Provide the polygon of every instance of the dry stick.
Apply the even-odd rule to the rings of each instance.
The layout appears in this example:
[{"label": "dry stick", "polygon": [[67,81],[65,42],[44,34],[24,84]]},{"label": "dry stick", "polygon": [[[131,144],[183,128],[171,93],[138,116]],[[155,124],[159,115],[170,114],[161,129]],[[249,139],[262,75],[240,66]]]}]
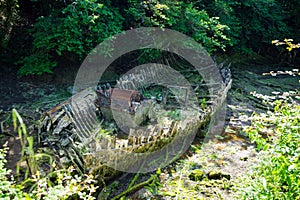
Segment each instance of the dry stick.
[{"label": "dry stick", "polygon": [[127,194],[135,191],[151,183],[151,181],[155,180],[156,177],[155,176],[151,176],[149,179],[130,188],[127,189],[118,195],[113,198],[112,199],[112,200],[116,200],[121,198],[123,196],[127,195]]}]

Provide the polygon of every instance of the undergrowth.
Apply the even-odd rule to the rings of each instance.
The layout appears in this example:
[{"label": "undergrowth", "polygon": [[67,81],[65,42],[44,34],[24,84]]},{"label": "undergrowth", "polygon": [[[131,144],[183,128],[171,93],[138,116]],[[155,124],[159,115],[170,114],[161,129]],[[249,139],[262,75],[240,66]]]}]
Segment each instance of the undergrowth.
[{"label": "undergrowth", "polygon": [[295,102],[290,102],[282,100],[278,100],[273,103],[274,107],[274,111],[268,111],[267,113],[255,114],[253,122],[246,130],[252,142],[256,144],[261,155],[260,160],[260,164],[256,166],[254,172],[245,178],[239,186],[239,199],[256,199],[300,199],[300,105]]},{"label": "undergrowth", "polygon": [[[8,150],[7,144],[0,150],[0,199],[24,199],[28,200],[35,199],[54,200],[61,199],[82,199],[91,200],[96,198],[93,195],[96,191],[95,181],[93,175],[82,175],[80,176],[76,174],[74,169],[72,166],[67,169],[58,169],[55,164],[50,155],[42,153],[35,153],[33,146],[33,137],[28,134],[24,122],[16,110],[13,110],[13,121],[15,129],[18,133],[22,147],[22,157],[20,162],[26,162],[25,173],[21,173],[20,178],[23,181],[17,181],[9,177],[11,170],[8,170],[5,166],[7,161],[5,157]],[[52,166],[50,170],[45,173],[42,167],[42,162],[47,162]]]}]

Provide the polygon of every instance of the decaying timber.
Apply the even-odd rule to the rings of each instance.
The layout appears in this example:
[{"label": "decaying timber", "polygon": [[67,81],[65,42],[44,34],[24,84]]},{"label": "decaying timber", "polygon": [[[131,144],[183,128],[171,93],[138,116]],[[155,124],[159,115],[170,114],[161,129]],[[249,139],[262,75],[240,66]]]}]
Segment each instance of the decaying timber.
[{"label": "decaying timber", "polygon": [[[188,88],[180,87],[185,95],[183,99],[185,108],[180,111],[181,116],[179,119],[170,117],[170,112],[164,108],[167,100],[166,94],[161,103],[158,103],[152,99],[145,99],[139,91],[126,89],[110,88],[88,88],[76,94],[71,98],[46,112],[41,122],[39,134],[41,142],[50,146],[55,151],[61,163],[73,163],[79,171],[93,173],[108,177],[112,175],[113,170],[104,171],[109,166],[115,165],[116,160],[129,166],[121,166],[125,169],[129,168],[136,171],[134,163],[143,162],[146,166],[150,164],[143,161],[143,157],[131,157],[125,155],[133,152],[137,153],[152,152],[157,151],[171,142],[181,141],[185,142],[191,132],[195,132],[202,126],[208,123],[213,113],[217,112],[220,107],[226,98],[227,92],[231,86],[231,77],[224,71],[225,77],[223,76],[224,83],[216,85],[215,92],[207,98],[205,107],[199,108],[199,105],[189,103],[188,95],[189,93]],[[153,161],[159,163],[167,159],[163,154],[162,157],[158,157]]]}]

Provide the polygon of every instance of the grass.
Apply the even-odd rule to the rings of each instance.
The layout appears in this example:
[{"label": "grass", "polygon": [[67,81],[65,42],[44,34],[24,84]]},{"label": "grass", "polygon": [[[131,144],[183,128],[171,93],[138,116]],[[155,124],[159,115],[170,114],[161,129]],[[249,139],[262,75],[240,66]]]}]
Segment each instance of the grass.
[{"label": "grass", "polygon": [[[92,195],[96,192],[97,187],[95,183],[93,175],[82,175],[80,176],[76,174],[74,169],[72,166],[67,169],[63,168],[55,168],[55,163],[50,155],[45,153],[36,153],[34,146],[34,141],[32,136],[27,133],[26,126],[18,112],[14,108],[12,113],[14,128],[18,133],[22,147],[22,157],[20,162],[26,162],[26,170],[24,174],[21,173],[23,180],[18,182],[13,179],[8,178],[11,172],[5,166],[7,162],[5,157],[8,150],[7,145],[0,149],[0,199],[8,200],[13,199],[24,199],[28,200],[39,199],[51,200],[62,199],[82,199],[91,200],[96,198]],[[40,164],[43,162],[47,162],[53,167],[48,173],[44,173]]]},{"label": "grass", "polygon": [[256,166],[254,172],[246,177],[238,187],[242,192],[238,194],[239,199],[300,199],[300,106],[294,102],[280,101],[276,101],[274,104],[274,111],[261,114],[255,115],[252,125],[246,129],[252,142],[257,145],[257,150],[261,153],[260,164]]},{"label": "grass", "polygon": [[34,149],[33,144],[34,143],[33,136],[30,136],[27,132],[26,126],[22,118],[19,114],[16,109],[12,109],[12,115],[14,127],[14,130],[18,132],[19,139],[22,147],[21,155],[22,157],[20,161],[18,162],[17,167],[17,174],[20,174],[20,163],[24,161],[26,162],[26,166],[25,177],[23,178],[27,179],[29,176],[37,175],[40,162],[39,161],[41,160],[46,161],[43,159],[47,158],[50,165],[53,161],[52,156],[48,154],[42,153],[35,153]]},{"label": "grass", "polygon": [[[252,143],[255,143],[257,150],[260,154],[259,158],[260,162],[252,173],[245,176],[236,184],[232,188],[232,181],[227,179],[212,180],[208,178],[208,174],[202,170],[202,167],[191,161],[184,161],[174,170],[169,172],[160,173],[140,185],[136,183],[137,175],[129,185],[126,191],[115,198],[125,198],[130,191],[143,187],[150,191],[155,196],[166,196],[175,199],[204,199],[199,194],[209,198],[216,195],[222,200],[222,193],[218,193],[218,189],[235,192],[237,199],[300,199],[300,105],[294,102],[290,102],[282,100],[273,102],[273,107],[269,112],[253,115],[253,124],[245,129]],[[39,164],[43,161],[49,162],[50,166],[54,164],[50,155],[37,153],[34,149],[34,145],[33,137],[27,133],[26,127],[21,117],[16,110],[13,110],[13,121],[15,129],[18,133],[22,146],[22,161],[26,162],[25,180],[18,183],[13,180],[11,181],[7,178],[10,173],[5,167],[5,156],[7,148],[0,149],[0,199],[19,199],[23,198],[32,199],[66,199],[72,197],[83,199],[95,199],[92,194],[97,190],[92,176],[85,175],[81,176],[76,176],[73,172],[72,168],[68,169],[53,169],[51,173],[43,175],[40,170]],[[168,176],[166,183],[162,183],[156,178],[161,175]],[[192,149],[196,154],[202,149],[192,145]],[[212,154],[212,159],[218,159],[216,155]],[[212,187],[214,188],[215,194],[211,194]],[[169,114],[177,117],[176,112]],[[190,172],[194,172],[193,177]]]}]

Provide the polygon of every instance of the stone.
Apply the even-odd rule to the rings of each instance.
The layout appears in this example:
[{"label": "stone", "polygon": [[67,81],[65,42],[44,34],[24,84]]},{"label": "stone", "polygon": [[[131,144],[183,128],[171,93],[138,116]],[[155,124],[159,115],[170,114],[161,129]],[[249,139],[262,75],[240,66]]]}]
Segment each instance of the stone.
[{"label": "stone", "polygon": [[225,179],[230,180],[231,177],[230,174],[223,173],[219,171],[210,171],[207,175],[208,179],[213,180],[222,180],[220,179],[227,178]]}]

